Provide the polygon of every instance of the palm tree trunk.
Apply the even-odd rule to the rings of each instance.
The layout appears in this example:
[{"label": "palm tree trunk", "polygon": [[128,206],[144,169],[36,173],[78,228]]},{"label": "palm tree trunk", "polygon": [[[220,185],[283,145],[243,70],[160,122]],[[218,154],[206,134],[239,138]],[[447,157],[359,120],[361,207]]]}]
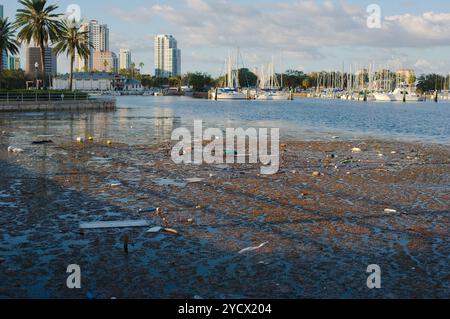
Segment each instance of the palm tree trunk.
[{"label": "palm tree trunk", "polygon": [[42,77],[43,89],[46,89],[46,78],[45,61],[45,49],[44,44],[45,43],[41,42],[40,47],[41,59]]},{"label": "palm tree trunk", "polygon": [[70,66],[70,79],[69,86],[71,92],[73,89],[73,74],[74,62],[74,58],[75,60],[74,54],[71,55]]}]

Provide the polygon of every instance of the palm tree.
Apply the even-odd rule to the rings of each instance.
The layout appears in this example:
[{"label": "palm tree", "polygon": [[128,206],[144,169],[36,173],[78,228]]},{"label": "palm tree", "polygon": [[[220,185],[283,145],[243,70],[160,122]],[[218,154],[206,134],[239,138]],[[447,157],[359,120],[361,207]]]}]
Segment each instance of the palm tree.
[{"label": "palm tree", "polygon": [[131,66],[132,72],[132,78],[134,78],[135,70],[136,66],[135,62],[132,62],[130,66]]},{"label": "palm tree", "polygon": [[8,18],[4,19],[0,18],[0,73],[3,68],[3,53],[5,52],[14,55],[19,53],[19,44],[17,40],[15,40],[15,35],[11,23],[8,22]]},{"label": "palm tree", "polygon": [[91,45],[88,40],[88,32],[84,31],[81,31],[78,25],[75,20],[71,21],[66,21],[63,22],[61,31],[57,41],[55,42],[55,46],[54,51],[56,55],[63,53],[66,53],[66,56],[70,58],[70,76],[69,87],[72,92],[73,86],[73,72],[76,52],[82,59],[86,60],[89,58]]},{"label": "palm tree", "polygon": [[140,71],[142,74],[142,70],[145,65],[143,62],[141,62],[139,63]]},{"label": "palm tree", "polygon": [[17,10],[15,25],[16,29],[20,29],[17,36],[19,42],[29,44],[33,41],[35,45],[40,48],[41,60],[40,66],[42,71],[44,89],[46,86],[45,63],[45,49],[48,45],[49,41],[51,42],[56,41],[62,27],[62,23],[59,19],[60,15],[54,12],[58,9],[58,5],[47,5],[47,0],[17,0],[24,7]]}]

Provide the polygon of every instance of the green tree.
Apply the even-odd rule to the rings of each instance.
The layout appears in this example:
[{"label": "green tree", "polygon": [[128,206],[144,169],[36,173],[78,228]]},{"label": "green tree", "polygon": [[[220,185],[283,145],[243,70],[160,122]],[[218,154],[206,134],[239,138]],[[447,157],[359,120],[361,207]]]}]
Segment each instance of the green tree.
[{"label": "green tree", "polygon": [[48,45],[49,41],[52,42],[57,41],[60,32],[62,28],[62,22],[58,19],[61,15],[54,12],[58,9],[58,5],[47,5],[47,0],[18,0],[19,4],[23,6],[17,10],[16,19],[14,25],[19,31],[17,37],[19,42],[29,44],[33,41],[40,49],[41,58],[40,65],[42,72],[44,89],[46,86],[45,61],[45,49]]},{"label": "green tree", "polygon": [[256,75],[248,69],[246,68],[241,68],[243,69],[239,69],[239,79],[241,87],[256,87],[258,79]]},{"label": "green tree", "polygon": [[14,55],[19,53],[19,44],[15,37],[15,33],[12,27],[11,23],[8,22],[8,18],[4,19],[0,18],[0,73],[3,68],[3,51],[9,54]]},{"label": "green tree", "polygon": [[309,78],[305,78],[304,80],[303,78],[302,84],[303,88],[307,89],[311,87],[311,80]]},{"label": "green tree", "polygon": [[190,73],[186,75],[187,80],[188,84],[192,86],[194,91],[196,92],[200,92],[204,91],[213,85],[213,80],[209,74],[198,72],[194,73]]},{"label": "green tree", "polygon": [[80,31],[79,27],[75,21],[63,21],[62,28],[60,34],[55,44],[54,52],[57,54],[66,53],[66,56],[70,58],[70,75],[69,88],[72,92],[73,88],[73,73],[75,58],[76,53],[85,60],[89,58],[90,52],[90,45],[88,39],[88,32]]}]

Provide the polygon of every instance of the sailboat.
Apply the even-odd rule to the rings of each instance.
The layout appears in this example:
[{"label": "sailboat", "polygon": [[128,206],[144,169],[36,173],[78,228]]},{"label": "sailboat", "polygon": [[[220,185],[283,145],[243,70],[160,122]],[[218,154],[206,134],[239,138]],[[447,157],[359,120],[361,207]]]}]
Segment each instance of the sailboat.
[{"label": "sailboat", "polygon": [[240,55],[238,54],[235,62],[230,55],[226,62],[227,73],[226,76],[226,87],[220,88],[216,88],[216,90],[212,92],[211,97],[214,100],[246,100],[248,95],[240,90],[238,56]]},{"label": "sailboat", "polygon": [[275,70],[274,62],[273,62],[267,66],[267,72],[265,72],[265,66],[262,67],[259,76],[258,83],[258,87],[260,91],[257,92],[256,97],[257,100],[290,100],[290,93],[282,90],[282,82],[280,86]]}]

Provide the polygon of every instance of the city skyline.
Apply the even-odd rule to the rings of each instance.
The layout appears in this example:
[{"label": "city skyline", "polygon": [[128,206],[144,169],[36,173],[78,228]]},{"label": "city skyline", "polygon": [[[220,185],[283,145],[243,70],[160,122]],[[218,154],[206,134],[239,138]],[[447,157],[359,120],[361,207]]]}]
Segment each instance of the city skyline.
[{"label": "city skyline", "polygon": [[[257,3],[245,1],[204,1],[200,0],[170,1],[153,1],[131,0],[126,3],[119,1],[101,1],[91,2],[80,0],[81,13],[84,20],[96,20],[108,25],[110,32],[110,50],[118,54],[121,47],[129,48],[133,54],[133,63],[144,63],[143,73],[153,74],[154,56],[153,38],[158,34],[174,34],[183,50],[183,72],[202,71],[215,75],[221,75],[225,58],[239,46],[242,53],[244,65],[249,68],[258,67],[275,56],[279,70],[294,69],[310,72],[320,70],[341,69],[342,63],[362,67],[373,62],[380,66],[388,64],[392,68],[414,68],[418,74],[431,72],[446,73],[450,72],[450,24],[450,2],[435,0],[429,1],[425,4],[402,1],[395,3],[387,1],[377,1],[382,11],[382,29],[369,29],[366,24],[367,15],[366,10],[371,1],[277,1],[261,1]],[[3,2],[5,15],[13,19],[18,6],[16,1]],[[67,58],[59,57],[59,72],[68,72]],[[72,1],[60,0],[58,4],[62,13]]]}]

